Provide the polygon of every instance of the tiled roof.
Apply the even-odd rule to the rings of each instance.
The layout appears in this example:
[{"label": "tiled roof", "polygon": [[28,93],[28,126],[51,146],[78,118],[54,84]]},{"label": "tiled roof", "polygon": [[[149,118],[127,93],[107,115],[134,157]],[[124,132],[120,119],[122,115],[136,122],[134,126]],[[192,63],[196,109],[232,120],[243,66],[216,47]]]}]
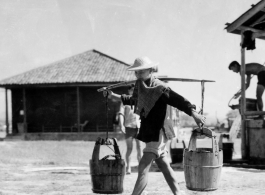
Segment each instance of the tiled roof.
[{"label": "tiled roof", "polygon": [[37,68],[15,76],[5,79],[0,81],[0,86],[15,85],[45,84],[59,84],[82,83],[98,83],[119,82],[131,80],[135,79],[134,73],[130,71],[126,71],[129,65],[95,50],[91,50],[62,60],[48,65]]}]

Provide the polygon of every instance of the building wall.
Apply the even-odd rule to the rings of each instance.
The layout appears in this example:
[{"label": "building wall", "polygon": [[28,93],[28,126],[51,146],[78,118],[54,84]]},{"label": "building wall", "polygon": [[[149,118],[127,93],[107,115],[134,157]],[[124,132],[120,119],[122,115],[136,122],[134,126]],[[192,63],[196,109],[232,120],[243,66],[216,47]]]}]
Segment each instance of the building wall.
[{"label": "building wall", "polygon": [[[77,131],[76,125],[78,120],[77,109],[77,87],[55,87],[45,88],[39,87],[41,88],[26,88],[26,107],[27,129],[28,133],[39,132],[73,132]],[[83,124],[87,120],[87,125],[82,129],[85,132],[107,131],[106,100],[101,93],[97,92],[98,87],[79,87],[80,113],[80,124]],[[12,111],[13,115],[12,119],[13,121],[14,133],[18,132],[17,124],[23,122],[24,116],[20,114],[23,109],[23,89],[19,88],[20,89],[12,89]],[[108,100],[108,130],[113,132],[113,119],[119,109],[120,103]],[[126,91],[126,87],[113,90],[118,93],[122,93]]]},{"label": "building wall", "polygon": [[[12,113],[13,131],[15,134],[22,131],[18,129],[18,123],[23,123],[24,119],[23,110],[26,114],[27,128],[27,133],[47,132],[77,132],[78,111],[77,106],[78,106],[77,97],[77,87],[38,87],[34,88],[25,88],[26,100],[26,111],[24,111],[23,104],[23,88],[12,89]],[[117,131],[115,124],[120,105],[120,102],[115,102],[111,100],[108,100],[108,116],[106,110],[106,98],[103,97],[102,93],[97,92],[98,87],[79,87],[80,120],[80,124],[84,124],[86,120],[88,122],[81,131],[86,132],[96,132]],[[178,125],[178,110],[174,109],[169,109],[171,118],[172,118],[174,127]],[[127,87],[122,87],[113,89],[114,92],[120,94],[127,93]]]},{"label": "building wall", "polygon": [[[80,87],[80,107],[82,108],[80,112],[81,112],[80,122],[82,123],[87,120],[89,121],[88,126],[84,127],[84,131],[105,131],[107,128],[107,121],[106,102],[106,98],[103,97],[102,93],[97,92],[98,87],[92,88]],[[109,131],[113,131],[113,124],[116,114],[119,110],[120,104],[120,102],[113,102],[112,100],[108,100],[108,127]],[[113,91],[120,94],[125,93],[126,89],[124,88],[120,88],[118,89],[114,89]]]},{"label": "building wall", "polygon": [[12,89],[11,92],[12,100],[11,98],[12,114],[12,127],[13,127],[12,131],[14,134],[18,133],[18,128],[17,124],[23,122],[23,118],[21,114],[20,116],[20,110],[23,110],[23,93],[22,89]]}]

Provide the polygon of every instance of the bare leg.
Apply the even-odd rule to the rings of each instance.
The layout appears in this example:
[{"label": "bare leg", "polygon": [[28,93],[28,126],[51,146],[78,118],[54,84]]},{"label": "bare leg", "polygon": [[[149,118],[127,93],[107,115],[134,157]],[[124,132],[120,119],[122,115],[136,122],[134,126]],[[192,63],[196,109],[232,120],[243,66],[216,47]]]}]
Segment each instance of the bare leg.
[{"label": "bare leg", "polygon": [[126,143],[127,147],[126,156],[125,155],[126,159],[126,165],[127,165],[126,169],[126,173],[129,174],[131,173],[131,163],[130,165],[131,159],[131,155],[133,147],[133,139],[132,137],[128,137],[130,138],[126,139]]},{"label": "bare leg", "polygon": [[142,193],[146,186],[148,182],[148,176],[149,170],[153,161],[156,157],[156,155],[154,153],[144,152],[142,159],[141,158],[140,163],[138,169],[138,177],[133,191],[132,195],[140,195]]},{"label": "bare leg", "polygon": [[142,156],[141,144],[141,141],[137,139],[135,139],[136,141],[137,157],[139,164]]},{"label": "bare leg", "polygon": [[180,190],[178,183],[176,179],[175,174],[169,163],[169,161],[167,157],[161,157],[155,160],[155,161],[162,172],[168,184],[174,195],[177,195],[181,193]]},{"label": "bare leg", "polygon": [[257,102],[259,111],[263,111],[263,102],[262,97],[264,90],[264,86],[262,85],[257,84],[259,85],[257,85],[256,94]]}]

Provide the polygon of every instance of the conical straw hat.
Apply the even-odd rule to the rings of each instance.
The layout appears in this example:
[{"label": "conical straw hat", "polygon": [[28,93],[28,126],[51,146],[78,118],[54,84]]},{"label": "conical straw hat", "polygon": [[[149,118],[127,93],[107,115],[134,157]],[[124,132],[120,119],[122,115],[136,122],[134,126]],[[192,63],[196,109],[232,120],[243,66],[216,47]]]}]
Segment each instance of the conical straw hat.
[{"label": "conical straw hat", "polygon": [[130,71],[143,70],[147,69],[152,68],[158,65],[158,63],[155,63],[151,61],[148,57],[138,57],[140,58],[136,58],[133,65],[128,68],[127,70]]}]

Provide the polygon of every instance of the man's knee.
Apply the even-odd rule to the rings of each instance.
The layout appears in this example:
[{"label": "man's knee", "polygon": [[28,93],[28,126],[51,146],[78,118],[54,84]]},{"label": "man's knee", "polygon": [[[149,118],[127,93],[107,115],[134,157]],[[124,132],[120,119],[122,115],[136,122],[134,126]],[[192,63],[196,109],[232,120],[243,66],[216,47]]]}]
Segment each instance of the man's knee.
[{"label": "man's knee", "polygon": [[140,163],[139,162],[138,170],[138,174],[145,175],[143,174],[148,174],[149,170],[149,164],[143,163],[144,162]]}]

